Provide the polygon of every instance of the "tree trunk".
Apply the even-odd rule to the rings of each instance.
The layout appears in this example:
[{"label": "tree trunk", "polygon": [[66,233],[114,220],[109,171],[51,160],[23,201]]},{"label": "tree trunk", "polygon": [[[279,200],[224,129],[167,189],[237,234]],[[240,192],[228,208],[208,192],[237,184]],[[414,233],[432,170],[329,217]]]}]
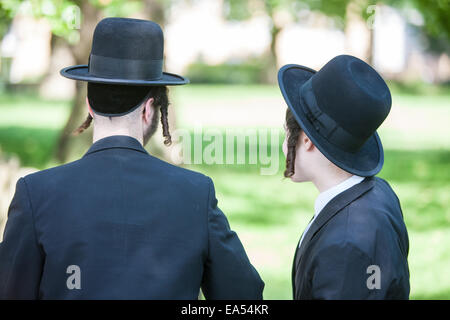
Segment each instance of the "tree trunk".
[{"label": "tree trunk", "polygon": [[[166,20],[166,8],[164,0],[144,0],[144,8],[145,18],[159,24],[163,30],[167,21]],[[171,153],[172,147],[165,146],[163,142],[162,132],[161,127],[155,134],[155,136],[148,142],[150,152],[155,155],[164,159],[168,161],[171,160]],[[176,130],[176,114],[173,105],[169,105],[168,116],[169,131],[172,133]],[[163,68],[166,69],[165,58]],[[169,100],[170,98],[170,87],[169,89]]]},{"label": "tree trunk", "polygon": [[268,73],[266,77],[267,81],[272,84],[275,84],[277,80],[278,63],[277,46],[278,35],[282,30],[281,28],[275,25],[271,28],[271,38],[270,49],[269,64]]},{"label": "tree trunk", "polygon": [[265,6],[266,12],[270,19],[272,23],[270,34],[271,35],[269,53],[265,75],[265,81],[274,85],[277,81],[278,62],[277,47],[278,34],[282,31],[282,26],[278,24],[275,18],[276,11],[275,13],[276,8],[272,7],[269,2],[265,2]]},{"label": "tree trunk", "polygon": [[163,28],[166,22],[165,11],[164,5],[162,0],[145,0],[144,3],[144,12],[148,19],[158,24]]},{"label": "tree trunk", "polygon": [[374,51],[374,31],[373,26],[372,28],[368,28],[369,36],[369,37],[366,56],[367,56],[367,63],[373,66],[374,59],[373,55]]},{"label": "tree trunk", "polygon": [[[60,135],[56,151],[56,157],[59,162],[65,162],[70,158],[79,156],[83,151],[92,139],[92,133],[89,131],[77,137],[73,137],[71,134],[85,119],[87,115],[87,111],[85,106],[86,88],[85,82],[77,81],[76,88],[77,88],[70,115]],[[91,48],[92,36],[96,25],[101,18],[100,9],[90,4],[90,1],[77,0],[76,3],[80,8],[82,13],[80,29],[80,41],[75,45],[69,47],[77,64],[87,64]]]},{"label": "tree trunk", "polygon": [[362,17],[361,4],[360,2],[354,0],[348,2],[346,9],[346,25],[345,29],[346,49],[347,53],[356,56],[370,64],[373,62],[373,26],[368,27],[368,22]]}]

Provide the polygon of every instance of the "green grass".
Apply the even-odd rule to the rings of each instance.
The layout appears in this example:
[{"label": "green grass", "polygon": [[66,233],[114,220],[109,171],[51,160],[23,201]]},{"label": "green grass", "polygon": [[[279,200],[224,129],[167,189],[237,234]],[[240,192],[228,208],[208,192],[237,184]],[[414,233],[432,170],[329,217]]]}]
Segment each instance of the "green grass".
[{"label": "green grass", "polygon": [[[450,299],[450,152],[450,127],[448,123],[450,116],[450,93],[447,88],[424,91],[410,91],[399,88],[393,92],[394,110],[401,111],[379,131],[385,148],[385,164],[380,176],[388,180],[400,198],[410,239],[409,263],[411,276],[411,299]],[[313,205],[317,192],[311,184],[296,184],[282,178],[283,158],[279,149],[280,158],[278,175],[260,176],[260,166],[240,165],[191,165],[190,168],[205,173],[213,178],[220,207],[228,217],[232,228],[237,232],[247,251],[250,258],[266,284],[264,296],[268,299],[291,299],[290,278],[294,249],[300,236],[313,213]],[[17,155],[23,165],[44,168],[51,164],[53,151],[59,132],[68,114],[69,103],[64,101],[50,102],[29,95],[9,96],[0,96],[0,147],[3,153]],[[261,112],[272,105],[284,109],[278,88],[271,86],[189,86],[171,89],[173,103],[177,112],[177,121],[188,129],[194,124],[184,121],[186,115],[195,110],[208,120],[219,106],[228,105],[230,114],[238,116],[249,100],[257,97],[268,101],[268,105],[261,108]]]},{"label": "green grass", "polygon": [[[290,285],[290,271],[295,245],[313,213],[313,203],[317,193],[311,184],[296,184],[276,176],[262,176],[255,172],[246,173],[238,169],[223,170],[212,168],[197,168],[214,179],[220,208],[228,215],[231,225],[238,233],[248,249],[249,256],[261,274],[266,283],[265,297],[269,299],[287,299],[291,298]],[[435,151],[424,154],[407,151],[395,151],[386,150],[388,160],[379,176],[388,180],[400,198],[410,239],[410,247],[409,260],[411,276],[411,299],[449,299],[450,285],[450,250],[450,210],[448,206],[450,202],[449,167],[448,155],[443,157],[442,151]],[[427,174],[415,169],[425,159],[430,159],[430,169]],[[411,159],[403,172],[398,170],[397,164],[405,159]]]},{"label": "green grass", "polygon": [[9,154],[13,154],[20,158],[22,166],[29,166],[39,168],[44,168],[51,162],[54,148],[58,138],[60,129],[62,128],[68,116],[69,107],[70,103],[66,101],[48,101],[40,99],[33,95],[27,94],[16,94],[14,95],[0,95],[0,151]]}]

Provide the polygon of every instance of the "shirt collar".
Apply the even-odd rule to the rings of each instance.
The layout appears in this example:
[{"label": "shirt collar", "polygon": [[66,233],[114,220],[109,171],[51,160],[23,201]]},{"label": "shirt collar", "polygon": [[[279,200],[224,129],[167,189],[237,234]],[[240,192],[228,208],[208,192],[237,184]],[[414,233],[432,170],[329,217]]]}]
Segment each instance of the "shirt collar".
[{"label": "shirt collar", "polygon": [[148,154],[140,142],[136,139],[132,137],[123,135],[116,135],[112,136],[106,137],[95,142],[89,149],[86,153],[85,156],[92,153],[107,149],[116,148],[132,149],[143,153]]},{"label": "shirt collar", "polygon": [[349,178],[325,191],[324,191],[317,196],[315,203],[315,216],[317,216],[327,204],[330,201],[339,194],[364,180],[364,177],[354,175]]}]

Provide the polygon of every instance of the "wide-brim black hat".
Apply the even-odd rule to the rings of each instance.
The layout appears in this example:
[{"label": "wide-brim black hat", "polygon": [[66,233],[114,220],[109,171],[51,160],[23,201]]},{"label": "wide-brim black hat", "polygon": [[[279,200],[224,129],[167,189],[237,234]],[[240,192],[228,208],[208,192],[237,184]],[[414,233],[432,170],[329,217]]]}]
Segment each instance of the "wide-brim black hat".
[{"label": "wide-brim black hat", "polygon": [[176,85],[182,85],[190,83],[188,79],[179,75],[165,72],[162,72],[162,76],[156,80],[142,80],[134,79],[112,78],[99,77],[90,73],[88,65],[76,65],[74,66],[67,67],[61,70],[60,74],[69,79],[91,82],[109,84],[131,85],[142,86],[153,86]]},{"label": "wide-brim black hat", "polygon": [[96,27],[93,36],[91,53],[87,65],[78,65],[66,67],[60,71],[61,75],[71,79],[99,83],[125,85],[148,86],[181,85],[189,83],[188,79],[179,75],[163,72],[164,42],[163,33],[159,25],[151,21],[127,18],[114,18],[102,19]]},{"label": "wide-brim black hat", "polygon": [[391,99],[389,91],[381,77],[369,66],[357,58],[349,56],[338,56],[318,72],[307,67],[293,64],[283,66],[279,71],[278,76],[279,87],[288,106],[302,129],[324,156],[338,167],[350,173],[364,177],[376,175],[383,167],[384,157],[382,144],[376,130],[386,117],[390,109]]}]

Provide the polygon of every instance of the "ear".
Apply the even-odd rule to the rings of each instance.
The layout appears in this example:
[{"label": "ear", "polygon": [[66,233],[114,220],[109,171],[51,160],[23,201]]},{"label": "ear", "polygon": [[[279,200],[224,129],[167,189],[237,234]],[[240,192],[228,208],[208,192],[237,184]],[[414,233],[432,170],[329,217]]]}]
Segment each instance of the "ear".
[{"label": "ear", "polygon": [[154,99],[153,97],[148,99],[147,100],[144,105],[142,116],[143,119],[146,124],[150,123],[153,116],[154,110],[153,101],[154,103]]},{"label": "ear", "polygon": [[93,118],[93,112],[89,102],[88,97],[86,97],[86,103],[88,110],[88,111],[92,118]]},{"label": "ear", "polygon": [[312,151],[315,147],[315,146],[308,136],[302,131],[300,137],[301,141],[305,147],[306,150],[308,151]]}]

